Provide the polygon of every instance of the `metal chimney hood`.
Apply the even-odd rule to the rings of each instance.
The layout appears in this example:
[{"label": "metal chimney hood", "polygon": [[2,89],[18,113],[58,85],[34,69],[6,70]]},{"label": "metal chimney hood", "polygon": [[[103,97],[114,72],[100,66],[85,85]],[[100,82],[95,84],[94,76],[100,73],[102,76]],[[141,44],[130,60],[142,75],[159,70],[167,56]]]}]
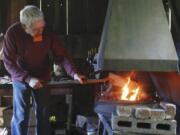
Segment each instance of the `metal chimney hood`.
[{"label": "metal chimney hood", "polygon": [[97,65],[96,70],[121,71],[128,71],[132,70],[143,71],[178,71],[178,59],[172,37],[168,27],[168,23],[165,11],[163,5],[162,0],[109,0],[109,2],[104,25],[97,57]]}]

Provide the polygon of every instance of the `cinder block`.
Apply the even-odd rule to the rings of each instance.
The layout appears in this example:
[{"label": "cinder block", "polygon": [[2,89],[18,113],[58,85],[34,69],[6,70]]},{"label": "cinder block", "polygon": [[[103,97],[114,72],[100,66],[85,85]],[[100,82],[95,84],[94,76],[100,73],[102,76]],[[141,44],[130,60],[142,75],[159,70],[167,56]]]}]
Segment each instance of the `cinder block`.
[{"label": "cinder block", "polygon": [[[13,113],[13,108],[7,107],[7,108],[3,110],[3,114],[4,126],[6,127],[10,127],[10,125]],[[30,108],[29,116],[30,114],[29,119],[29,126],[35,126],[36,124],[36,118],[32,108]]]},{"label": "cinder block", "polygon": [[28,135],[36,135],[36,127],[34,126],[32,126],[28,128]]},{"label": "cinder block", "polygon": [[29,117],[29,126],[35,126],[36,124],[36,118],[35,113],[33,109],[34,108],[30,108]]},{"label": "cinder block", "polygon": [[6,127],[10,127],[10,125],[12,117],[13,112],[12,108],[9,108],[9,107],[5,109],[4,108],[3,112],[4,126]]},{"label": "cinder block", "polygon": [[76,127],[78,127],[83,128],[87,121],[87,118],[86,117],[81,115],[77,115],[76,120]]},{"label": "cinder block", "polygon": [[[116,114],[112,114],[111,121],[111,125],[113,133],[114,134],[124,135],[125,134],[132,134],[130,135],[137,134],[149,134],[168,135],[176,135],[176,130],[177,124],[174,118],[176,110],[176,106],[173,104],[162,102],[164,103],[158,104],[160,103],[151,104],[139,105],[132,108],[127,108],[122,105],[122,106],[123,107],[119,106],[116,108]],[[130,112],[135,114],[130,117],[123,117],[126,116],[130,116]],[[131,111],[127,110],[129,109],[133,109]]]},{"label": "cinder block", "polygon": [[1,127],[4,126],[4,121],[3,117],[0,117],[0,125]]},{"label": "cinder block", "polygon": [[160,121],[164,120],[166,115],[165,116],[165,111],[162,109],[151,109],[151,120]]},{"label": "cinder block", "polygon": [[[7,107],[0,107],[0,126],[3,126],[1,127],[5,126],[5,122],[3,114],[5,113],[3,113],[4,111]],[[8,115],[10,114],[5,114]]]},{"label": "cinder block", "polygon": [[87,135],[98,135],[98,132],[87,132]]},{"label": "cinder block", "polygon": [[1,129],[0,127],[0,135],[10,135],[10,134],[6,128],[2,127]]},{"label": "cinder block", "polygon": [[165,110],[165,115],[166,113],[165,119],[169,120],[173,120],[175,118],[176,112],[176,106],[173,104],[166,102],[160,102],[160,106]]},{"label": "cinder block", "polygon": [[138,119],[150,119],[151,113],[151,109],[147,107],[137,107],[135,110],[135,117]]},{"label": "cinder block", "polygon": [[7,107],[0,107],[0,117],[3,117],[3,110]]},{"label": "cinder block", "polygon": [[122,120],[119,116],[115,115],[113,115],[111,121],[111,125],[113,132],[122,131],[128,133],[128,132],[131,133],[146,134],[150,134],[167,135],[176,135],[176,126],[177,124],[175,120],[168,120],[156,121],[149,119],[145,120],[133,118],[129,118],[128,120]]},{"label": "cinder block", "polygon": [[66,129],[57,129],[54,131],[54,135],[66,135],[67,133],[66,134]]}]

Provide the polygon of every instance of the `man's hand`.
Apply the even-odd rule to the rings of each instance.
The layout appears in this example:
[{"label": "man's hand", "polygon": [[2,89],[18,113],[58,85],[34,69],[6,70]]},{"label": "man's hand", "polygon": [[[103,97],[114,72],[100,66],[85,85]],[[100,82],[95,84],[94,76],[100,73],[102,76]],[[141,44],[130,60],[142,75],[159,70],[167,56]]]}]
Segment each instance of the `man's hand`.
[{"label": "man's hand", "polygon": [[86,77],[82,75],[76,74],[74,74],[74,80],[78,80],[81,84],[86,81]]},{"label": "man's hand", "polygon": [[43,85],[40,81],[39,79],[35,78],[31,78],[29,84],[29,86],[33,88],[34,89],[42,88],[43,86]]}]

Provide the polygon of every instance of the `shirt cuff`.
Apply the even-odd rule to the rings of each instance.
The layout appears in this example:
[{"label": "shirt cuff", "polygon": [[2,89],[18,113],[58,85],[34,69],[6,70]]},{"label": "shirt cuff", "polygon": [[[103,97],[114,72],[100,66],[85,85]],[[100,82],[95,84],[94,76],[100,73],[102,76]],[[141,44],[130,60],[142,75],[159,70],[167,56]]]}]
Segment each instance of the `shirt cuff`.
[{"label": "shirt cuff", "polygon": [[24,81],[29,84],[31,78],[32,77],[29,76],[25,77]]}]

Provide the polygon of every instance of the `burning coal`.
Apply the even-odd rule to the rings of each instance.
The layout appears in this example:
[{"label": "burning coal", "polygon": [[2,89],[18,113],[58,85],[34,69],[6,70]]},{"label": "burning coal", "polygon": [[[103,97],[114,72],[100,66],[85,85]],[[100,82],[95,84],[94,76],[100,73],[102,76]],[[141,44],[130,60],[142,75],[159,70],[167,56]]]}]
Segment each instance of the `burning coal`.
[{"label": "burning coal", "polygon": [[140,78],[139,80],[138,74],[134,72],[130,72],[122,74],[109,73],[108,77],[107,77],[109,81],[109,86],[103,96],[103,98],[111,100],[122,101],[139,101],[146,100],[151,97],[150,96],[147,91],[147,89],[148,89],[146,85],[142,80],[142,83]]}]

